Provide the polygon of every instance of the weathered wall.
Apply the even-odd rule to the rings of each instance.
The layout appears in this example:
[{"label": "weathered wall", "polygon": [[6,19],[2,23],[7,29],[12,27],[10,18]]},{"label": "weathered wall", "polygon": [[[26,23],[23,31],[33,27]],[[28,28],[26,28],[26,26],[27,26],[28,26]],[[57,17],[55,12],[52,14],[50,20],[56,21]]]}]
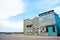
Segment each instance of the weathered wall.
[{"label": "weathered wall", "polygon": [[49,13],[43,16],[39,16],[39,25],[42,26],[50,25],[54,25],[56,22],[55,23],[54,13],[52,11],[49,15]]},{"label": "weathered wall", "polygon": [[32,24],[32,20],[28,19],[25,19],[24,22],[24,34],[28,34],[27,31],[27,27],[25,26]]}]

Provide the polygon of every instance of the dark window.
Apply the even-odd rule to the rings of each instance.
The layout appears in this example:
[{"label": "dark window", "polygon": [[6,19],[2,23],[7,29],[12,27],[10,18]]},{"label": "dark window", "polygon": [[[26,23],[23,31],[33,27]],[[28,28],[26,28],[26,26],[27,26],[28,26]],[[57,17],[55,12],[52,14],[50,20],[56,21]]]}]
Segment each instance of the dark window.
[{"label": "dark window", "polygon": [[46,27],[46,32],[48,32],[48,27]]},{"label": "dark window", "polygon": [[55,26],[53,26],[53,32],[55,32]]}]

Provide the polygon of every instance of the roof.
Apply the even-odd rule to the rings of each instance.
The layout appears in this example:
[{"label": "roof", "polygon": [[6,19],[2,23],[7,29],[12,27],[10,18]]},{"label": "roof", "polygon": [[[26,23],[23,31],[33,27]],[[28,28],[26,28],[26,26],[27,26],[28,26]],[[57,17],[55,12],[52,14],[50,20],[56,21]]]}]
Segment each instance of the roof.
[{"label": "roof", "polygon": [[39,14],[39,16],[52,12],[54,12],[54,10],[52,10]]}]

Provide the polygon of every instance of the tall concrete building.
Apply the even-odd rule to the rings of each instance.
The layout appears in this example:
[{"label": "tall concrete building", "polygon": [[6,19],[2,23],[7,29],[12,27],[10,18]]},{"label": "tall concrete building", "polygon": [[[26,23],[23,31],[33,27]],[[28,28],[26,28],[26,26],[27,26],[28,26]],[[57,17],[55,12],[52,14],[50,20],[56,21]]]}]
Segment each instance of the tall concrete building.
[{"label": "tall concrete building", "polygon": [[41,35],[39,36],[43,35],[56,36],[60,36],[60,20],[58,14],[55,13],[54,10],[52,10],[39,14],[39,17],[36,17],[32,19],[25,19],[24,22],[24,34],[28,34],[37,35]]}]

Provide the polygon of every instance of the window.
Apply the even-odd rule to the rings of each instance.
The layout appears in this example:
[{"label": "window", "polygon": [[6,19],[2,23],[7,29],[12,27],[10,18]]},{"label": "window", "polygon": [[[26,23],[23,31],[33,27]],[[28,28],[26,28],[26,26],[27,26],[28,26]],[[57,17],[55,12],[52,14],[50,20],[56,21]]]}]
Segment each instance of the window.
[{"label": "window", "polygon": [[46,31],[46,27],[41,27],[41,33],[45,33]]},{"label": "window", "polygon": [[28,33],[32,33],[32,25],[27,25],[27,31]]},{"label": "window", "polygon": [[48,27],[46,27],[46,32],[48,32]]},{"label": "window", "polygon": [[53,32],[55,32],[55,26],[53,24]]},{"label": "window", "polygon": [[49,18],[53,18],[53,14],[49,14],[48,17]]}]

